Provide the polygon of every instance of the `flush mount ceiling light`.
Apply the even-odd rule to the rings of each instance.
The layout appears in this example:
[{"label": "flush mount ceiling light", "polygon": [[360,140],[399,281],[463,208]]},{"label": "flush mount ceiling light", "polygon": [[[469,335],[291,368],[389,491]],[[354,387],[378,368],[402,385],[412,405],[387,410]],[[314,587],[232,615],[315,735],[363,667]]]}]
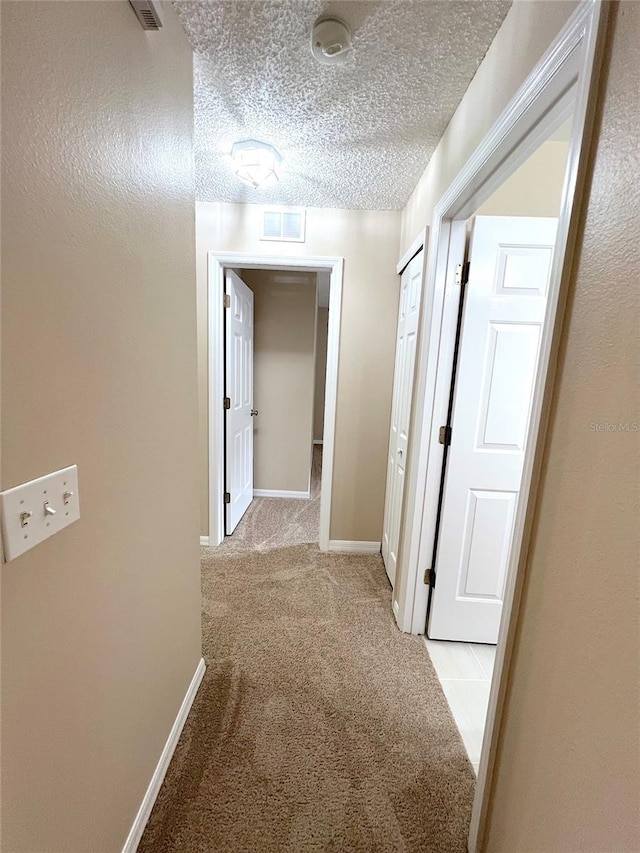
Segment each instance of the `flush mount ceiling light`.
[{"label": "flush mount ceiling light", "polygon": [[331,16],[322,16],[314,24],[311,36],[311,51],[316,60],[322,64],[331,65],[343,62],[352,48],[351,35],[347,25],[339,18]]},{"label": "flush mount ceiling light", "polygon": [[278,152],[271,146],[259,141],[250,139],[241,141],[234,144],[231,152],[232,168],[239,179],[253,188],[268,187],[275,186],[279,180],[278,170],[282,159]]}]

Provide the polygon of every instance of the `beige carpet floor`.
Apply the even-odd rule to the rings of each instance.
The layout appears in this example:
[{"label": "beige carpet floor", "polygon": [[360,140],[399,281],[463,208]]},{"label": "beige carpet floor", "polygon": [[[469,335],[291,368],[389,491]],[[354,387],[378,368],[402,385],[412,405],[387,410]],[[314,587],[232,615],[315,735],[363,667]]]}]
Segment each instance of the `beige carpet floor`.
[{"label": "beige carpet floor", "polygon": [[310,485],[311,500],[263,498],[255,498],[231,537],[227,537],[218,549],[208,549],[203,552],[203,560],[210,556],[221,557],[230,553],[242,553],[248,551],[271,551],[295,545],[317,543],[319,538],[320,494],[322,463],[322,446],[314,446]]},{"label": "beige carpet floor", "polygon": [[317,458],[312,501],[256,499],[234,535],[219,548],[204,548],[202,560],[204,655],[208,668],[140,845],[139,853],[227,851],[420,851],[424,853],[464,853],[466,844],[475,777],[425,648],[419,638],[399,634],[390,611],[390,590],[380,556],[324,554],[317,548],[319,462]]}]

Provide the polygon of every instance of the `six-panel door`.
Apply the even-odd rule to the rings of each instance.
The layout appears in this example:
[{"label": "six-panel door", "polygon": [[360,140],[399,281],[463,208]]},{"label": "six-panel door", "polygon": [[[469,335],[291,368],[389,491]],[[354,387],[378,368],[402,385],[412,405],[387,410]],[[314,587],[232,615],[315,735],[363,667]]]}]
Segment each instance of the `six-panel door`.
[{"label": "six-panel door", "polygon": [[448,456],[436,564],[436,580],[427,632],[431,638],[496,644],[497,640],[515,515],[519,495],[533,394],[557,224],[557,219],[516,217],[478,217],[474,220],[470,252],[470,271],[465,298],[452,419],[452,437]]},{"label": "six-panel door", "polygon": [[253,426],[251,412],[253,405],[253,316],[254,294],[235,273],[229,270],[225,274],[226,293],[230,300],[230,306],[226,309],[225,372],[225,385],[229,406],[226,412],[225,459],[226,468],[225,475],[226,490],[230,498],[225,507],[225,534],[232,533],[253,499]]}]

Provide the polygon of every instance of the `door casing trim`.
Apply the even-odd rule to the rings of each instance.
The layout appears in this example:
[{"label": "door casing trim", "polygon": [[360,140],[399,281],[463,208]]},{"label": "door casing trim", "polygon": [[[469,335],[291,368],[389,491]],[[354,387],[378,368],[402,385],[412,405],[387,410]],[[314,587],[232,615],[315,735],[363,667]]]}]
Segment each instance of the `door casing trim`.
[{"label": "door casing trim", "polygon": [[319,256],[288,256],[209,251],[207,255],[208,331],[208,438],[209,545],[218,546],[224,539],[224,407],[224,343],[223,326],[224,270],[229,267],[244,269],[286,269],[290,271],[309,272],[330,271],[330,286],[325,393],[322,476],[321,482],[319,547],[326,552],[329,547],[334,456],[343,277],[344,258]]}]

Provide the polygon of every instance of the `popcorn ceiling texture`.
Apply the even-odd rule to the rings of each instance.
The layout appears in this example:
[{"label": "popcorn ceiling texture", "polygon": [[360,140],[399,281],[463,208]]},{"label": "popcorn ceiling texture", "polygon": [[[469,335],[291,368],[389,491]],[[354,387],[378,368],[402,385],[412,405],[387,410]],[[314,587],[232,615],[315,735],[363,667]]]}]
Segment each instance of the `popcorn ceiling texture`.
[{"label": "popcorn ceiling texture", "polygon": [[[177,0],[175,6],[195,52],[195,130],[197,197],[200,201],[245,202],[364,209],[403,209],[453,113],[511,4],[502,0],[398,0],[328,3],[317,0],[256,0],[195,2]],[[273,189],[254,190],[240,183],[230,169],[229,153],[234,140],[256,138],[274,145],[284,157],[280,184]],[[310,54],[310,32],[319,14],[338,13],[351,27],[354,48],[346,62],[335,67],[321,66]]]}]

